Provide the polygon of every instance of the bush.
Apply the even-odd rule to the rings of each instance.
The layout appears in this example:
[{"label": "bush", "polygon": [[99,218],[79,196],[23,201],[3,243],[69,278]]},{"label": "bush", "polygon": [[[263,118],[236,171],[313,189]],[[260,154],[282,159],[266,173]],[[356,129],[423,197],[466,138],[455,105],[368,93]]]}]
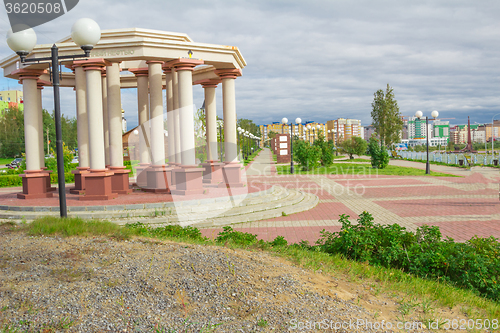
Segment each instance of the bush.
[{"label": "bush", "polygon": [[309,143],[302,140],[297,140],[293,142],[294,146],[294,160],[300,164],[302,168],[302,170],[307,171],[316,168],[320,166],[320,162],[322,155],[322,151],[320,147],[311,145]]},{"label": "bush", "polygon": [[0,175],[0,187],[5,187],[22,186],[22,179],[19,175],[15,174],[17,175]]},{"label": "bush", "polygon": [[223,231],[219,233],[217,238],[214,240],[218,243],[222,243],[229,242],[240,245],[251,245],[257,242],[257,235],[253,234],[235,231],[229,226],[223,227]]},{"label": "bush", "polygon": [[369,141],[368,148],[368,153],[371,157],[371,163],[372,167],[379,169],[382,169],[386,167],[389,163],[389,156],[385,148],[384,147],[380,147],[380,144],[378,139],[372,136]]},{"label": "bush", "polygon": [[324,166],[328,166],[332,165],[334,157],[333,152],[333,145],[332,141],[326,141],[324,136],[320,133],[319,135],[318,133],[318,139],[314,142],[313,146],[319,147],[321,150],[321,165]]},{"label": "bush", "polygon": [[341,231],[332,233],[323,230],[317,243],[321,250],[328,253],[340,254],[349,259],[389,268],[396,268],[419,277],[447,282],[455,286],[471,290],[480,295],[500,302],[500,288],[498,279],[500,275],[500,244],[496,238],[474,238],[465,243],[456,243],[450,237],[443,241],[438,227],[421,226],[413,233],[396,224],[382,226],[373,222],[373,218],[368,212],[363,212],[359,217],[357,225],[352,225],[346,215],[341,215],[339,220],[342,224]]}]

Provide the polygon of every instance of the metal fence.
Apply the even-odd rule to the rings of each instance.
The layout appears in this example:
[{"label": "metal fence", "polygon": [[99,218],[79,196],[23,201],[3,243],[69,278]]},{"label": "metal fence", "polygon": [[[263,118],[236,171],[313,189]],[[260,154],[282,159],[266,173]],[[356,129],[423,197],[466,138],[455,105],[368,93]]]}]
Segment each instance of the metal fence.
[{"label": "metal fence", "polygon": [[[499,156],[484,155],[478,154],[467,154],[467,155],[460,153],[456,154],[442,153],[429,153],[429,162],[439,162],[452,165],[450,164],[460,165],[461,160],[463,165],[468,166],[469,164],[467,160],[472,161],[472,164],[476,165],[481,164],[486,166],[489,165],[493,166],[498,164]],[[427,152],[396,151],[397,155],[405,159],[419,160],[426,161],[427,157]],[[389,155],[391,155],[391,151],[388,151]]]}]

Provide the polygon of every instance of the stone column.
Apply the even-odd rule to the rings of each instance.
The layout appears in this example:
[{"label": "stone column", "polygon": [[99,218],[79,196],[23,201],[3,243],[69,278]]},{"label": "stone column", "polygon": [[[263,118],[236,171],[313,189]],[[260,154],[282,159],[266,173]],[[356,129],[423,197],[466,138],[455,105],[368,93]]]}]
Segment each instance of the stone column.
[{"label": "stone column", "polygon": [[89,60],[79,61],[74,62],[82,65],[86,75],[87,108],[89,127],[90,174],[85,175],[85,182],[86,188],[84,196],[80,197],[80,200],[107,200],[115,198],[117,194],[112,192],[111,177],[114,173],[105,168],[105,152],[104,139],[103,116],[102,89],[102,81],[101,74],[104,67],[110,63],[99,58]]},{"label": "stone column", "polygon": [[151,159],[151,166],[147,171],[147,191],[158,193],[170,193],[169,185],[171,182],[171,168],[167,168],[165,164],[164,125],[163,113],[162,80],[162,67],[164,63],[161,61],[148,61],[150,96],[150,119],[151,129],[150,133]]},{"label": "stone column", "polygon": [[39,142],[40,160],[40,166],[44,173],[46,173],[46,184],[48,192],[56,191],[56,187],[51,187],[51,181],[50,174],[53,172],[45,167],[44,138],[43,118],[42,95],[42,91],[44,88],[44,83],[38,80],[37,85],[37,103],[38,101],[37,110],[38,108],[37,116],[39,117],[38,121],[39,127],[38,138]]},{"label": "stone column", "polygon": [[107,105],[108,113],[109,135],[109,146],[110,170],[114,173],[112,177],[112,192],[120,194],[128,194],[133,191],[129,188],[129,175],[130,170],[126,169],[123,163],[122,121],[121,102],[121,94],[120,71],[119,63],[114,62],[106,67],[107,85]]},{"label": "stone column", "polygon": [[218,156],[217,147],[218,143],[217,138],[216,95],[215,94],[217,85],[222,81],[218,80],[206,80],[199,83],[203,86],[205,94],[205,109],[206,131],[206,140],[207,162],[202,164],[204,169],[203,178],[203,182],[205,186],[213,187],[217,187],[222,183],[224,187],[222,169],[223,163],[218,163]]},{"label": "stone column", "polygon": [[173,166],[177,165],[176,161],[175,138],[176,133],[175,129],[174,118],[174,104],[173,81],[173,75],[172,70],[169,66],[164,66],[163,69],[166,76],[166,94],[167,116],[168,144],[168,158],[169,162],[168,164]]},{"label": "stone column", "polygon": [[22,69],[14,72],[19,75],[23,85],[24,109],[25,153],[26,151],[26,171],[21,175],[23,186],[23,192],[16,195],[21,199],[32,199],[53,197],[53,193],[48,193],[47,188],[46,173],[42,171],[40,163],[39,128],[40,117],[39,116],[39,98],[37,88],[37,81],[39,77],[45,71],[39,70],[32,70]]},{"label": "stone column", "polygon": [[172,68],[172,74],[173,96],[173,108],[174,112],[173,116],[174,128],[174,132],[175,154],[175,161],[176,165],[181,165],[181,157],[180,153],[181,151],[180,124],[179,95],[178,78],[178,74],[176,70]]},{"label": "stone column", "polygon": [[237,159],[236,107],[235,104],[235,81],[236,77],[241,76],[241,70],[237,69],[219,69],[214,72],[222,79],[223,101],[224,132],[225,150],[225,165],[223,169],[224,177],[227,186],[232,187],[240,187],[244,186],[241,177],[241,165]]},{"label": "stone column", "polygon": [[40,161],[40,166],[43,170],[47,169],[45,167],[44,140],[43,125],[43,118],[42,97],[43,83],[39,82],[37,82],[37,106],[38,126],[39,124],[38,131],[38,139],[39,147],[40,155],[39,153]]},{"label": "stone column", "polygon": [[180,126],[180,138],[181,148],[180,152],[181,160],[181,170],[175,170],[175,181],[176,189],[172,190],[172,194],[178,194],[182,195],[191,194],[199,194],[203,193],[202,179],[203,175],[203,169],[197,167],[195,159],[194,119],[193,112],[194,111],[192,85],[192,72],[195,66],[203,64],[202,60],[182,58],[172,61],[166,64],[175,68],[178,76],[178,95]]},{"label": "stone column", "polygon": [[88,135],[89,135],[87,107],[86,78],[82,65],[73,65],[71,67],[75,74],[76,107],[77,115],[77,133],[78,149],[79,167],[72,172],[75,178],[75,187],[69,190],[71,194],[83,194],[85,191],[85,175],[89,173],[89,140]]},{"label": "stone column", "polygon": [[110,158],[109,127],[108,103],[107,76],[106,70],[103,69],[102,74],[102,94],[103,116],[103,130],[104,136],[105,158],[105,164],[107,168],[110,164]]},{"label": "stone column", "polygon": [[147,173],[146,169],[150,166],[150,148],[149,139],[150,135],[149,112],[149,95],[148,72],[148,68],[136,68],[134,69],[129,69],[130,72],[134,73],[137,79],[138,116],[139,148],[140,161],[139,166],[136,167],[136,185],[143,188],[147,187]]}]

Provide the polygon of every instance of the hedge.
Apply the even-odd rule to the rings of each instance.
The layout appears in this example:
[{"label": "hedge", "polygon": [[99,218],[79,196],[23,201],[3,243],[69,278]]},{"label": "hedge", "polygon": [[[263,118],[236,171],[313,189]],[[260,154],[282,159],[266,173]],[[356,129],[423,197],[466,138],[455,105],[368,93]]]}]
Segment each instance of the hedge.
[{"label": "hedge", "polygon": [[[23,178],[18,175],[0,175],[0,187],[9,187],[22,186],[22,179]],[[74,174],[70,173],[65,173],[65,182],[68,183],[74,183]],[[58,178],[57,173],[51,173],[51,183],[54,184],[58,183]]]}]

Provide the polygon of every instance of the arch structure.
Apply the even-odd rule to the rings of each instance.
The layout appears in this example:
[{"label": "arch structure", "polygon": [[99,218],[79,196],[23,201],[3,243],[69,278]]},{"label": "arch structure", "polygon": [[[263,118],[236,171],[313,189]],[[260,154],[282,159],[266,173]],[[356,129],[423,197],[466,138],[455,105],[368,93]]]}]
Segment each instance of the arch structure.
[{"label": "arch structure", "polygon": [[[84,194],[78,197],[82,200],[105,200],[114,198],[118,195],[130,193],[128,171],[123,164],[121,113],[121,89],[137,88],[138,100],[138,125],[140,163],[137,169],[137,185],[148,191],[182,195],[203,193],[205,187],[242,187],[241,164],[237,161],[235,79],[241,75],[246,63],[238,47],[193,42],[186,34],[132,28],[102,31],[101,38],[88,59],[61,62],[69,69],[61,73],[60,87],[73,87],[76,93],[77,126],[79,166],[75,172],[75,186],[70,193]],[[27,170],[23,176],[23,192],[18,194],[18,198],[26,199],[51,197],[54,189],[50,187],[50,175],[44,165],[41,91],[43,87],[51,85],[49,63],[21,64],[17,55],[13,54],[0,62],[5,77],[19,80],[23,87],[26,155]],[[193,85],[202,84],[205,94],[206,136],[207,159],[201,166],[196,164],[194,122]],[[218,160],[216,108],[216,87],[222,86],[224,142],[225,157],[223,162]],[[69,36],[57,42],[60,55],[80,54],[81,50]],[[28,58],[49,57],[51,45],[37,45]],[[165,108],[168,128],[168,150],[165,149],[164,112]],[[166,89],[166,102],[162,97]]]}]

